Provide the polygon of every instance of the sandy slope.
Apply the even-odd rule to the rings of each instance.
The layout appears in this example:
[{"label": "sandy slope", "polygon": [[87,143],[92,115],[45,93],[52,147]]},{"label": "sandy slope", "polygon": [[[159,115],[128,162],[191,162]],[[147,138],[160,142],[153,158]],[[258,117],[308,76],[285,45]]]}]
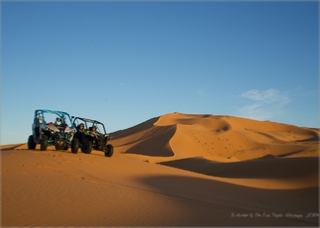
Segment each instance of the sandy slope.
[{"label": "sandy slope", "polygon": [[[172,157],[168,160],[202,156],[214,161],[243,161],[262,157],[268,155],[272,155],[278,157],[308,156],[318,157],[318,149],[319,131],[314,129],[300,128],[295,126],[271,122],[264,122],[235,117],[207,115],[189,115],[177,113],[172,113],[145,122],[132,128],[114,133],[112,143],[117,146],[117,151],[124,153],[131,154]],[[169,159],[156,158],[154,161],[167,160]]]},{"label": "sandy slope", "polygon": [[111,142],[115,147],[114,157],[108,158],[104,157],[102,152],[96,151],[89,155],[81,153],[73,154],[68,151],[56,151],[52,149],[44,152],[26,149],[26,145],[18,145],[2,146],[2,225],[7,226],[165,226],[260,226],[318,226],[318,173],[319,131],[278,123],[256,121],[237,117],[206,115],[189,115],[177,113],[171,113],[145,122],[131,128],[113,133]]}]

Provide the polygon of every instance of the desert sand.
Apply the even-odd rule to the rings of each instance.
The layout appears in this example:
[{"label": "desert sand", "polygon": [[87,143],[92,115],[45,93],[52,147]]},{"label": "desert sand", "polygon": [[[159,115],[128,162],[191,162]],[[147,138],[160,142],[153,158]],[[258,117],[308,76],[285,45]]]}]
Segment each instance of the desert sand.
[{"label": "desert sand", "polygon": [[57,151],[49,146],[48,151],[40,151],[38,144],[35,150],[28,150],[26,144],[2,145],[2,226],[169,226],[319,226],[319,164],[319,129],[314,129],[267,121],[258,121],[239,117],[174,113],[170,113],[146,121],[131,128],[111,133],[110,143],[114,146],[114,154],[110,159],[99,151],[94,151],[90,154],[73,154],[69,151]]}]

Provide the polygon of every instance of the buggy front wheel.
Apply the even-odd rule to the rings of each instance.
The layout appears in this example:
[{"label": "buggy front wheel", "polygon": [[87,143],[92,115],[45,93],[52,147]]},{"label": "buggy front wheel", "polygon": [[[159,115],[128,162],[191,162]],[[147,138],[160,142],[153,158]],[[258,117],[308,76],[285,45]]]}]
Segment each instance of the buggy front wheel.
[{"label": "buggy front wheel", "polygon": [[81,149],[83,150],[81,151],[87,154],[90,154],[92,150],[93,144],[91,141],[85,141],[83,144]]},{"label": "buggy front wheel", "polygon": [[106,157],[111,157],[113,154],[113,146],[110,144],[109,143],[106,147],[105,151],[104,152]]}]

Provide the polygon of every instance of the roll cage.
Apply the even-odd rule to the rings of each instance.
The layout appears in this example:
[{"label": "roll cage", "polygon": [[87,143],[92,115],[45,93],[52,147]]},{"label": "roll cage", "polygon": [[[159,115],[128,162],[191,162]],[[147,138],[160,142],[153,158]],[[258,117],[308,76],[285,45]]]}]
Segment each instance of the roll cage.
[{"label": "roll cage", "polygon": [[106,134],[106,132],[105,127],[103,123],[99,121],[86,118],[78,117],[76,117],[72,116],[73,121],[72,121],[74,126],[78,127],[81,123],[83,123],[86,130],[89,129],[90,131],[92,126],[96,126],[98,132],[102,134]]},{"label": "roll cage", "polygon": [[[47,124],[46,119],[46,113],[48,114],[52,114],[57,116],[60,118],[61,118],[63,124],[66,124],[72,128],[75,127],[69,114],[65,112],[61,111],[54,110],[38,109],[39,110],[35,110],[34,121],[34,123],[39,124]],[[54,121],[53,118],[52,121]]]}]

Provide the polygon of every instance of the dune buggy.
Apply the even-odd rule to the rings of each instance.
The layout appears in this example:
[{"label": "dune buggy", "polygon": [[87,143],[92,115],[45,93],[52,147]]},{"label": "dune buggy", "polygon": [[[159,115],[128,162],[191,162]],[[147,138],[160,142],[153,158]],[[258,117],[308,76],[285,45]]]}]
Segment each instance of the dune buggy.
[{"label": "dune buggy", "polygon": [[[92,149],[102,151],[104,152],[105,156],[110,157],[113,155],[113,146],[107,143],[110,138],[106,132],[104,124],[98,121],[80,117],[73,117],[73,123],[77,130],[71,148],[72,153],[77,153],[79,148],[81,148],[81,151],[88,154],[91,153]],[[80,128],[80,125],[83,125],[83,129]],[[93,127],[97,128],[93,131]]]},{"label": "dune buggy", "polygon": [[68,113],[60,111],[52,110],[38,109],[40,110],[35,110],[33,123],[32,126],[32,135],[29,136],[28,141],[28,149],[35,149],[37,144],[40,144],[40,151],[46,151],[47,147],[52,145],[55,146],[56,150],[68,150],[72,143],[76,130],[73,124],[70,116]]}]

